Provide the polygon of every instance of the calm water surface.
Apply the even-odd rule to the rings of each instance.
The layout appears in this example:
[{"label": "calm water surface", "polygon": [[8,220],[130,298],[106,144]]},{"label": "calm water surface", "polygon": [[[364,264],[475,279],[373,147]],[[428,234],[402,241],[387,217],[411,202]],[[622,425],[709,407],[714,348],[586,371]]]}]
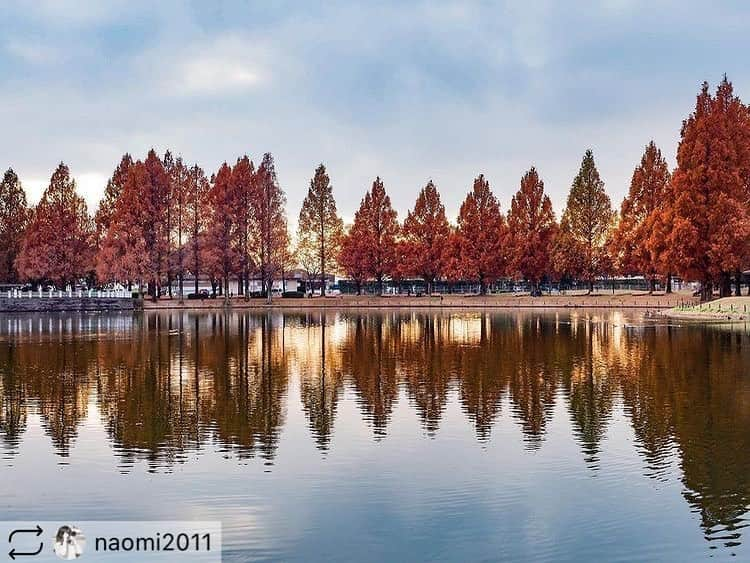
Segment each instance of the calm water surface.
[{"label": "calm water surface", "polygon": [[145,520],[173,519],[222,520],[227,560],[587,560],[750,560],[750,328],[655,326],[636,314],[608,311],[510,312],[390,312],[338,313],[309,311],[298,313],[228,313],[0,317],[0,519]]}]

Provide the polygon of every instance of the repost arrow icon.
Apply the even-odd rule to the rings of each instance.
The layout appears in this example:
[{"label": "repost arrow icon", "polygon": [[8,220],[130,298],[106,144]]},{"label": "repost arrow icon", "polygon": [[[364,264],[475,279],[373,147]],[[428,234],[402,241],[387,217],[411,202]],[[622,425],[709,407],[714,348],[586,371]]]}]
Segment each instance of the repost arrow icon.
[{"label": "repost arrow icon", "polygon": [[17,552],[14,547],[8,554],[11,559],[15,560],[19,556],[33,556],[37,555],[42,552],[43,546],[43,542],[40,542],[39,547],[35,552]]},{"label": "repost arrow icon", "polygon": [[41,526],[37,524],[36,529],[20,529],[14,530],[9,534],[8,541],[10,543],[14,535],[18,533],[34,533],[38,538],[43,532]]}]

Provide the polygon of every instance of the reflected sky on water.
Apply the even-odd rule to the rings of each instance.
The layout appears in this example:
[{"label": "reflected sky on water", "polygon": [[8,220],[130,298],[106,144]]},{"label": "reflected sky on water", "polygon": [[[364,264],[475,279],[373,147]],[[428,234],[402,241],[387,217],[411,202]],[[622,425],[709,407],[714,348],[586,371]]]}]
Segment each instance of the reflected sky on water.
[{"label": "reflected sky on water", "polygon": [[645,323],[637,313],[610,311],[443,312],[427,311],[164,313],[160,314],[0,316],[0,497],[5,519],[221,519],[225,528],[226,559],[425,560],[530,559],[541,560],[673,560],[750,558],[746,530],[750,500],[750,329],[744,325],[729,327],[670,326]]}]

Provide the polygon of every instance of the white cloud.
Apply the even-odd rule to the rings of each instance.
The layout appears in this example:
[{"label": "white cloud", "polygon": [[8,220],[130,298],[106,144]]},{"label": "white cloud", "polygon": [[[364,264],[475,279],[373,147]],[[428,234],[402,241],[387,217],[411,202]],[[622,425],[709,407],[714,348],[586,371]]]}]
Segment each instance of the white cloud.
[{"label": "white cloud", "polygon": [[213,57],[204,57],[182,62],[179,79],[175,85],[178,91],[187,93],[206,94],[211,94],[246,90],[258,84],[260,80],[260,75],[256,69],[242,61]]},{"label": "white cloud", "polygon": [[164,44],[159,46],[160,53],[157,59],[153,59],[150,52],[141,58],[142,65],[154,60],[160,60],[158,72],[163,73],[165,69],[169,69],[160,81],[162,91],[170,95],[182,96],[199,95],[204,96],[223,95],[243,92],[257,87],[267,81],[267,75],[264,71],[264,61],[268,60],[269,53],[245,38],[234,36],[226,38],[193,42],[190,48],[171,61],[164,61],[163,53],[169,51]]},{"label": "white cloud", "polygon": [[13,3],[17,11],[28,17],[54,25],[90,26],[117,19],[127,12],[129,3],[125,0],[111,0],[107,2],[96,0],[38,0],[31,2],[17,1]]},{"label": "white cloud", "polygon": [[54,62],[59,60],[59,54],[55,49],[37,42],[29,42],[25,40],[13,39],[9,39],[6,43],[6,50],[12,55],[28,63],[37,64],[45,64]]}]

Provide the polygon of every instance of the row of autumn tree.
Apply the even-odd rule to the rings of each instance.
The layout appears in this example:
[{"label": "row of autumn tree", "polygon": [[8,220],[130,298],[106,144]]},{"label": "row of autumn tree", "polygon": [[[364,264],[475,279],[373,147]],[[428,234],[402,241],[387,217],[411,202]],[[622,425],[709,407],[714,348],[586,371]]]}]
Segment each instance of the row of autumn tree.
[{"label": "row of autumn tree", "polygon": [[713,96],[704,82],[693,112],[683,123],[675,170],[672,174],[660,150],[650,142],[633,174],[629,192],[616,214],[606,193],[591,151],[586,151],[559,224],[538,172],[532,167],[523,177],[506,216],[483,174],[478,176],[461,206],[455,226],[449,223],[436,186],[431,181],[420,191],[414,207],[401,224],[379,177],[373,182],[347,230],[338,214],[329,176],[322,164],[314,173],[300,213],[294,249],[288,234],[284,193],[278,183],[272,156],[266,153],[258,167],[245,155],[232,166],[225,163],[209,179],[198,165],[189,166],[167,152],[162,159],[152,150],[144,161],[135,161],[126,153],[110,179],[94,219],[90,218],[65,165],[60,164],[36,209],[28,210],[18,177],[9,169],[0,186],[0,231],[3,279],[49,280],[62,285],[84,277],[146,285],[155,297],[162,285],[182,287],[185,276],[207,276],[228,293],[230,279],[237,279],[240,293],[248,294],[251,280],[260,280],[263,292],[270,297],[272,281],[300,265],[311,279],[325,280],[330,273],[343,273],[360,288],[368,280],[375,280],[382,291],[384,281],[421,277],[430,289],[437,279],[475,281],[483,294],[492,282],[504,276],[527,280],[536,289],[544,279],[570,278],[585,281],[592,289],[595,279],[615,273],[645,276],[653,286],[663,279],[669,292],[671,275],[701,282],[705,298],[718,286],[723,294],[730,294],[732,279],[739,294],[742,270],[750,264],[750,109],[734,95],[731,83],[724,77]]}]

